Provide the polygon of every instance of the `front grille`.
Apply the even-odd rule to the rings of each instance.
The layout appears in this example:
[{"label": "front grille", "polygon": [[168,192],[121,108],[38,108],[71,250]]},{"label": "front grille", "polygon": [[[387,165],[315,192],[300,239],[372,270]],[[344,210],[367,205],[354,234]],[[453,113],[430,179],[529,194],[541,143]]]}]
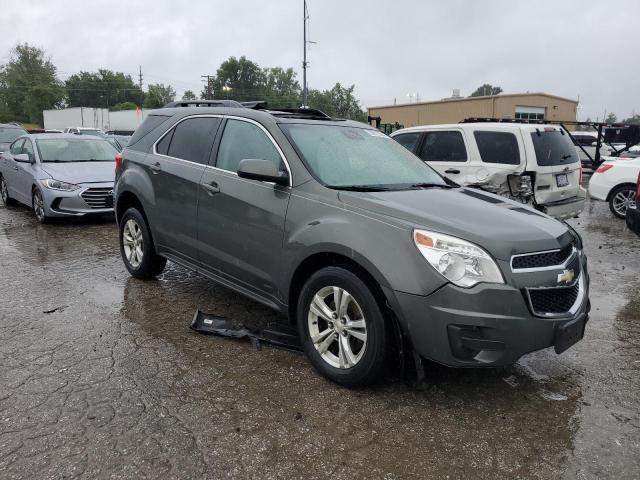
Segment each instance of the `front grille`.
[{"label": "front grille", "polygon": [[534,289],[530,289],[527,291],[531,303],[531,307],[534,314],[542,315],[551,314],[563,314],[569,312],[578,299],[580,292],[580,282],[576,282],[573,286],[556,288]]},{"label": "front grille", "polygon": [[525,255],[514,256],[512,259],[512,270],[541,268],[562,265],[570,256],[573,250],[573,245],[571,243],[559,250],[540,253],[536,253]]},{"label": "front grille", "polygon": [[90,207],[96,209],[113,208],[113,187],[105,187],[103,188],[90,188],[83,192],[81,196]]}]

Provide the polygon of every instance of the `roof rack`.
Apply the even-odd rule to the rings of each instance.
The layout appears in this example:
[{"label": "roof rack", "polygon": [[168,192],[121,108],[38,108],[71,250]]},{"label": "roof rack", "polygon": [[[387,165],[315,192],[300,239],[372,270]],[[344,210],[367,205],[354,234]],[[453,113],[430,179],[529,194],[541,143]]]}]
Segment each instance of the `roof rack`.
[{"label": "roof rack", "polygon": [[241,108],[244,106],[242,104],[234,100],[182,100],[168,103],[162,107],[165,108],[190,107],[222,107],[237,108]]},{"label": "roof rack", "polygon": [[275,116],[283,117],[296,118],[300,118],[317,119],[326,120],[333,119],[328,115],[320,110],[308,108],[278,108],[280,109],[266,110],[271,114]]},{"label": "roof rack", "polygon": [[267,109],[267,101],[242,101],[244,102],[240,102],[242,106],[252,109],[259,110]]}]

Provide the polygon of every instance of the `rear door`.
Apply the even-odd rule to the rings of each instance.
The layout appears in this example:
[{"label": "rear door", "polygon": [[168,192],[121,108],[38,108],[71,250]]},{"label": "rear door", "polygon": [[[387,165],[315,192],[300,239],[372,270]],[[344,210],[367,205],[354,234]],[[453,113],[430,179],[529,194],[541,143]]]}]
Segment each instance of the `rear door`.
[{"label": "rear door", "polygon": [[576,197],[580,188],[580,175],[581,165],[579,157],[568,134],[558,127],[542,126],[538,128],[532,128],[524,132],[524,139],[527,152],[527,171],[535,171],[535,184],[534,191],[535,199],[538,204],[546,204]]},{"label": "rear door", "polygon": [[462,129],[450,128],[452,129],[430,130],[423,133],[417,153],[420,158],[426,162],[442,175],[445,176],[458,183],[464,185],[477,182],[469,154],[468,144]]},{"label": "rear door", "polygon": [[200,260],[203,268],[263,297],[279,299],[277,278],[280,270],[285,218],[291,191],[291,187],[237,177],[237,168],[242,159],[260,159],[272,161],[280,171],[287,171],[284,156],[275,141],[263,126],[253,120],[234,117],[226,120],[217,151],[215,167],[206,168],[199,191],[198,220],[198,238],[200,246]]},{"label": "rear door", "polygon": [[157,216],[156,225],[156,240],[158,249],[174,255],[194,265],[197,261],[197,233],[196,222],[198,195],[200,181],[210,154],[217,130],[221,122],[221,116],[195,116],[184,118],[163,135],[153,147],[153,157],[148,166],[155,196]]}]

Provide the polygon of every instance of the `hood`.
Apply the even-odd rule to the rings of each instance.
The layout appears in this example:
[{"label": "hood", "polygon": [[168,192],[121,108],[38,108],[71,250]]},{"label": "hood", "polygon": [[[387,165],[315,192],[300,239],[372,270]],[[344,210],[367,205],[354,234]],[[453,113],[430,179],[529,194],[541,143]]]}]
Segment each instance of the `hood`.
[{"label": "hood", "polygon": [[77,162],[55,163],[42,163],[41,168],[54,179],[76,184],[90,183],[113,182],[115,179],[115,162],[106,161],[104,162]]},{"label": "hood", "polygon": [[432,189],[378,192],[339,192],[340,199],[347,205],[373,212],[400,220],[409,226],[451,235],[470,241],[482,247],[497,258],[508,261],[513,254],[556,249],[567,245],[573,240],[573,236],[567,227],[560,222],[531,208],[508,199],[474,189],[461,188],[445,189],[433,188]]}]

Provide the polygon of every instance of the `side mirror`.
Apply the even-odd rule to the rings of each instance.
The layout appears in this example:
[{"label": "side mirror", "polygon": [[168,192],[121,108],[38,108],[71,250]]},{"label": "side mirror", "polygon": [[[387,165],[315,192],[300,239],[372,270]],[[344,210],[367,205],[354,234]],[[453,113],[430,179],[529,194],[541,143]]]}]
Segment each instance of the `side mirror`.
[{"label": "side mirror", "polygon": [[30,158],[28,154],[16,154],[18,155],[14,155],[13,157],[16,162],[25,163],[34,163],[34,161]]},{"label": "side mirror", "polygon": [[273,182],[280,185],[289,185],[289,175],[285,172],[279,172],[272,161],[259,159],[245,159],[240,161],[237,173],[239,177],[244,178],[268,182]]}]

